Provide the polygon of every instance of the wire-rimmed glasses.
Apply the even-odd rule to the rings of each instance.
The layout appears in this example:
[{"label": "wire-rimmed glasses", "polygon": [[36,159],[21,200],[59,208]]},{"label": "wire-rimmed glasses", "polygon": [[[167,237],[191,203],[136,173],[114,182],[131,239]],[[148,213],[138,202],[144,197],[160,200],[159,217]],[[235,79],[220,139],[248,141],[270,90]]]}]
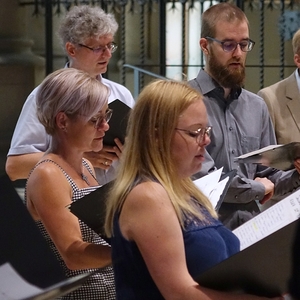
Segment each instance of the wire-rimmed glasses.
[{"label": "wire-rimmed glasses", "polygon": [[104,121],[108,123],[111,118],[113,111],[112,109],[108,109],[104,115],[99,115],[101,116],[91,118],[90,120],[93,124],[94,122],[94,127],[97,129],[101,127]]},{"label": "wire-rimmed glasses", "polygon": [[109,50],[111,54],[112,53],[115,52],[117,48],[118,47],[116,43],[112,42],[104,46],[102,46],[95,48],[90,47],[83,44],[79,44],[81,43],[77,44],[82,47],[86,48],[92,51],[93,51],[94,54],[102,54],[106,51],[104,50]]},{"label": "wire-rimmed glasses", "polygon": [[175,130],[182,131],[186,133],[191,137],[195,138],[197,143],[203,143],[206,135],[209,137],[210,137],[212,128],[211,126],[206,126],[208,127],[202,127],[194,131],[189,130],[185,129],[175,128]]},{"label": "wire-rimmed glasses", "polygon": [[217,42],[217,43],[221,44],[222,48],[224,52],[234,52],[239,44],[241,50],[244,52],[248,52],[252,50],[255,44],[255,43],[253,40],[249,39],[244,40],[240,42],[232,41],[234,40],[229,40],[221,41],[211,37],[206,37],[206,39]]}]

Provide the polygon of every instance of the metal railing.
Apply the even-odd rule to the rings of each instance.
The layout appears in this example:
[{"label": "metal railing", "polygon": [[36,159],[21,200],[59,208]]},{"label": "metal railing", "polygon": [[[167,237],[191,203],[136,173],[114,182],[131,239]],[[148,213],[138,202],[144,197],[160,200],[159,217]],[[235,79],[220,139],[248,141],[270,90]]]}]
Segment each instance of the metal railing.
[{"label": "metal railing", "polygon": [[157,74],[129,64],[125,64],[124,63],[123,68],[129,68],[133,70],[134,89],[133,96],[135,100],[139,94],[141,88],[141,76],[144,74],[148,75],[154,78],[163,79],[168,79],[168,78]]}]

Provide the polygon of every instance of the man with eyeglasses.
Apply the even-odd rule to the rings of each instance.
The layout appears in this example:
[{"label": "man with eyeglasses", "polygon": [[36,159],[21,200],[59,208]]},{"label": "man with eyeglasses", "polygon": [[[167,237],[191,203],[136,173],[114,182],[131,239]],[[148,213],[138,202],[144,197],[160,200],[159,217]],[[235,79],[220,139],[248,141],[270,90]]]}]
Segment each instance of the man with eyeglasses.
[{"label": "man with eyeglasses", "polygon": [[[105,13],[101,8],[84,5],[80,6],[75,6],[69,11],[61,22],[58,34],[69,61],[66,66],[82,70],[97,78],[110,88],[109,103],[117,98],[130,107],[134,106],[134,100],[129,90],[123,86],[112,81],[102,78],[101,74],[106,72],[112,54],[117,48],[114,38],[118,25],[113,15]],[[36,115],[36,97],[37,87],[28,97],[24,105],[14,132],[6,163],[6,172],[12,180],[25,179],[32,168],[48,148],[50,143],[50,137],[39,122]],[[121,154],[123,145],[118,139],[114,147],[104,145],[103,150],[97,153],[94,152],[86,153],[86,157],[91,161],[95,169],[98,180],[100,184],[104,184],[114,179],[116,165]]]},{"label": "man with eyeglasses", "polygon": [[223,167],[225,173],[237,169],[237,174],[232,181],[225,198],[219,210],[220,218],[227,227],[234,229],[260,212],[260,206],[257,202],[264,203],[272,198],[281,199],[300,186],[299,173],[295,170],[284,172],[253,164],[243,164],[237,165],[233,160],[238,156],[276,143],[274,131],[266,104],[260,97],[242,88],[245,77],[245,64],[247,52],[251,51],[255,43],[249,37],[249,26],[247,18],[243,11],[233,4],[222,2],[211,7],[203,13],[201,31],[200,46],[205,56],[206,62],[205,69],[201,70],[195,79],[188,81],[190,85],[200,91],[204,96],[204,101],[207,109],[209,125],[212,126],[211,142],[207,147],[207,158],[202,167],[201,173],[195,175],[196,177],[206,174],[215,168]]}]

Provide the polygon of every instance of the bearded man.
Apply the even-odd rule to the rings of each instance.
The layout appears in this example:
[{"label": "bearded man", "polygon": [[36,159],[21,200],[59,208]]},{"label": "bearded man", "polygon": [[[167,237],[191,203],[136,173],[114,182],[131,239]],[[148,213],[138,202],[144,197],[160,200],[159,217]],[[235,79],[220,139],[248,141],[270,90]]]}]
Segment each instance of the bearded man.
[{"label": "bearded man", "polygon": [[[201,36],[199,44],[205,56],[206,64],[205,69],[200,71],[196,79],[189,81],[190,85],[201,92],[204,96],[204,101],[207,109],[209,125],[212,126],[211,142],[207,147],[207,158],[202,167],[201,175],[196,173],[195,177],[201,176],[216,168],[222,167],[225,173],[236,168],[236,175],[232,181],[225,198],[219,210],[220,218],[228,228],[234,229],[260,212],[260,203],[264,203],[271,199],[280,200],[299,187],[299,175],[297,170],[285,172],[253,164],[235,164],[234,159],[238,156],[259,149],[272,144],[276,144],[276,139],[267,107],[262,98],[242,88],[245,77],[245,64],[247,52],[251,51],[255,43],[249,36],[249,27],[248,20],[243,11],[233,4],[222,2],[211,7],[203,13],[202,18]],[[297,168],[298,162],[294,161]]]}]

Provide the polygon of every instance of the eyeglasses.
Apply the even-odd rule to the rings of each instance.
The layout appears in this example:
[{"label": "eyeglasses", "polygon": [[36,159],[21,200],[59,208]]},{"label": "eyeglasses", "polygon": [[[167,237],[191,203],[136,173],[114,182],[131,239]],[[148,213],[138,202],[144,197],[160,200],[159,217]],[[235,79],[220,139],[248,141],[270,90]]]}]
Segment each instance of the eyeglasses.
[{"label": "eyeglasses", "polygon": [[113,111],[112,109],[108,109],[103,117],[103,115],[97,116],[99,117],[94,117],[89,120],[93,123],[94,123],[94,127],[97,129],[98,129],[103,125],[104,121],[108,123],[111,118]]},{"label": "eyeglasses", "polygon": [[94,54],[102,54],[104,53],[106,49],[110,51],[112,53],[116,51],[117,47],[118,47],[116,43],[112,42],[104,46],[102,46],[95,48],[90,47],[83,44],[79,44],[81,43],[77,44],[82,47],[86,48],[94,52]]},{"label": "eyeglasses", "polygon": [[210,126],[206,127],[200,128],[198,130],[192,131],[184,129],[176,128],[175,129],[175,130],[182,131],[186,133],[191,137],[195,138],[198,144],[203,142],[205,138],[205,136],[206,134],[209,138],[211,135],[211,133],[212,127]]},{"label": "eyeglasses", "polygon": [[238,43],[238,42],[231,40],[221,41],[211,37],[206,37],[206,39],[214,41],[220,44],[221,44],[222,48],[224,52],[232,52],[236,50],[237,46],[238,44],[243,52],[248,52],[252,50],[255,44],[255,42],[250,39],[246,40],[244,40]]}]

